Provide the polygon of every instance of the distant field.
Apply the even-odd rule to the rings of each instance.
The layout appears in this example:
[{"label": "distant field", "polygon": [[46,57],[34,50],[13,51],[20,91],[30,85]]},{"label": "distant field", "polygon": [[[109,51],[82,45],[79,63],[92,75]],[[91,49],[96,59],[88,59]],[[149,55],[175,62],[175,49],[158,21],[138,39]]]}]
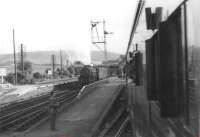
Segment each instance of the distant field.
[{"label": "distant field", "polygon": [[[38,73],[44,74],[46,69],[48,68],[52,68],[52,66],[50,65],[40,65],[34,64],[32,65],[33,69],[33,73],[36,72],[40,72]],[[9,67],[8,67],[7,71],[9,72],[7,73],[13,73],[14,71],[14,66],[13,65]]]}]

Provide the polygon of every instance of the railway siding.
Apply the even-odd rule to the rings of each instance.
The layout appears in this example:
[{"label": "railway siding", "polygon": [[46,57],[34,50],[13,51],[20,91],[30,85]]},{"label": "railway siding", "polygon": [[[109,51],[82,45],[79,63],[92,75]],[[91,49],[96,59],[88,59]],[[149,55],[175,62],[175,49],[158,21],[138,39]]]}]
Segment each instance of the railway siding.
[{"label": "railway siding", "polygon": [[119,85],[123,84],[122,83],[114,81],[110,81],[107,83],[96,84],[97,87],[90,89],[86,89],[89,91],[83,91],[88,94],[83,96],[74,103],[67,108],[61,113],[58,116],[56,123],[56,132],[50,131],[49,125],[49,121],[48,121],[23,135],[23,136],[32,137],[38,136],[43,137],[56,136],[77,137],[84,136],[82,137],[87,137],[90,135],[95,124],[102,115],[104,111],[110,103],[110,102],[115,96],[119,90]]}]

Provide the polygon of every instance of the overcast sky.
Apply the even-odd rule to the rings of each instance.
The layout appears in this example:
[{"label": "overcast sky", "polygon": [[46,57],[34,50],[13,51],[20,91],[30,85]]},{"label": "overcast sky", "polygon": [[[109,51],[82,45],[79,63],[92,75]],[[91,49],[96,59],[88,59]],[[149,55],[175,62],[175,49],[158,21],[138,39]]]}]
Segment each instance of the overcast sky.
[{"label": "overcast sky", "polygon": [[[16,49],[18,50],[19,45],[22,43],[26,46],[26,51],[47,50],[57,50],[61,49],[66,50],[70,50],[70,49],[88,53],[92,46],[91,42],[90,27],[90,22],[91,18],[101,18],[106,20],[106,27],[108,31],[114,32],[114,35],[108,36],[108,51],[111,51],[121,53],[125,53],[129,37],[131,25],[132,23],[135,10],[136,1],[132,0],[64,0],[0,0],[0,48],[1,46],[0,54],[13,52],[12,43],[12,29],[15,28],[16,40]],[[97,49],[96,47],[91,49]]]}]

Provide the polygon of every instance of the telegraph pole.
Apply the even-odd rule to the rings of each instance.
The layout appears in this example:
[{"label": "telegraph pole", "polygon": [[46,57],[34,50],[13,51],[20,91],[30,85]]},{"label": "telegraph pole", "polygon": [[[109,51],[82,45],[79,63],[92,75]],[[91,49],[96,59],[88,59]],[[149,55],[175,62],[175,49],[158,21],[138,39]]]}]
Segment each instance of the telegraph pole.
[{"label": "telegraph pole", "polygon": [[24,57],[23,44],[21,44],[21,64],[22,70],[22,74],[24,74]]},{"label": "telegraph pole", "polygon": [[52,60],[52,73],[54,79],[55,76],[55,55],[53,55],[51,56]]},{"label": "telegraph pole", "polygon": [[103,20],[103,26],[104,40],[104,50],[105,58],[106,62],[108,58],[107,57],[107,46],[106,43],[107,45],[106,39],[107,31],[106,33],[105,26],[105,20]]},{"label": "telegraph pole", "polygon": [[63,64],[62,59],[62,51],[60,49],[60,68],[61,74],[62,76],[63,69],[62,62]]},{"label": "telegraph pole", "polygon": [[14,76],[15,74],[14,81],[15,86],[17,83],[17,71],[16,60],[16,56],[15,43],[15,33],[13,28],[13,44],[14,58]]},{"label": "telegraph pole", "polygon": [[66,63],[66,68],[70,67],[69,66],[69,60],[67,58]]}]

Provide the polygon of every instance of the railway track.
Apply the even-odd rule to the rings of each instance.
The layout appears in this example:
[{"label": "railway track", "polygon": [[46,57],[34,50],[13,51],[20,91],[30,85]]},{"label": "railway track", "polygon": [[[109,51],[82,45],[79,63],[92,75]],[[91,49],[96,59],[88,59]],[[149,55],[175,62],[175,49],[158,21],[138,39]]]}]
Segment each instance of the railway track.
[{"label": "railway track", "polygon": [[[119,92],[118,96],[116,98],[113,103],[111,107],[108,108],[107,113],[101,120],[97,127],[99,128],[94,128],[94,130],[92,134],[92,137],[131,137],[133,136],[129,113],[127,110],[127,103],[126,96],[125,92]],[[123,89],[123,87],[121,91],[125,91]]]},{"label": "railway track", "polygon": [[[25,100],[20,102],[14,103],[11,104],[0,108],[1,109],[0,118],[0,127],[1,131],[10,131],[19,132],[24,131],[30,128],[36,124],[43,119],[47,117],[48,117],[48,108],[49,102],[48,102],[50,95],[50,93],[47,93],[47,94],[36,97],[29,100]],[[60,105],[58,106],[60,107],[65,103],[70,104],[76,97],[78,93],[78,91],[77,89],[73,90],[71,89],[63,90],[63,88],[60,89],[62,90],[57,90],[55,91],[57,95],[57,99]]]},{"label": "railway track", "polygon": [[123,108],[123,110],[119,110],[115,115],[111,115],[109,118],[109,120],[105,123],[104,127],[101,131],[98,137],[132,137],[132,135],[130,127],[130,122],[129,124],[130,120],[128,115],[128,111],[127,113]]},{"label": "railway track", "polygon": [[35,83],[39,85],[48,84],[53,84],[51,83],[56,84],[60,84],[68,82],[78,81],[78,78],[76,77],[72,78],[68,78],[58,79],[56,79],[51,80],[40,82]]}]

